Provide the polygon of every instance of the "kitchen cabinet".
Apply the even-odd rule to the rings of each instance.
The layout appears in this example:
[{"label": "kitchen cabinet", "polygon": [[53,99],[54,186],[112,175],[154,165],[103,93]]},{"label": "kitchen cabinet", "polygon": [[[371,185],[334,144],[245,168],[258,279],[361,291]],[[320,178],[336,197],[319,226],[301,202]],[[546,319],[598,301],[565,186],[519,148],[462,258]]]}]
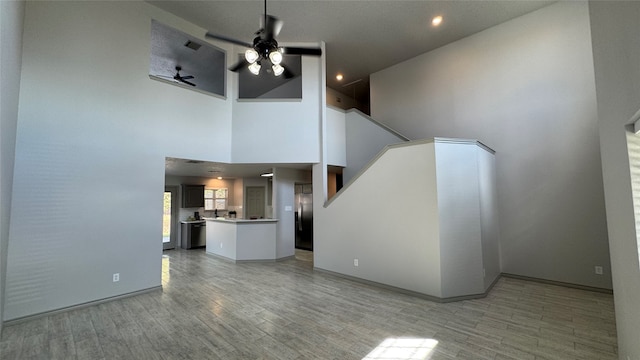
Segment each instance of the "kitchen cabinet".
[{"label": "kitchen cabinet", "polygon": [[204,193],[205,185],[192,185],[182,184],[182,208],[189,208],[204,207]]}]

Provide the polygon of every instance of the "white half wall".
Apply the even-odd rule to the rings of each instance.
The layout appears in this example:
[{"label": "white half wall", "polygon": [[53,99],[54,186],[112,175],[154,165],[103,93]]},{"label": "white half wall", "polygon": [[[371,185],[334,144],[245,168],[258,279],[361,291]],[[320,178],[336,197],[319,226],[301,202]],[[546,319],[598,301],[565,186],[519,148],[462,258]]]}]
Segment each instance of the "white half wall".
[{"label": "white half wall", "polygon": [[495,154],[487,149],[477,148],[478,174],[478,182],[479,192],[481,229],[482,249],[482,259],[484,278],[484,290],[487,290],[501,274],[501,269],[499,227],[498,194],[497,187]]},{"label": "white half wall", "polygon": [[[496,199],[480,199],[484,196],[495,196],[495,175],[492,165],[493,152],[476,141],[438,138],[431,141],[420,141],[389,146],[353,181],[348,184],[322,208],[315,207],[314,222],[314,267],[443,299],[483,294],[500,273],[496,244],[497,238],[482,239],[484,234],[493,235],[486,229],[497,228],[497,213],[482,212],[483,204],[492,203]],[[490,269],[489,276],[484,275],[486,266]],[[482,249],[485,242],[490,245],[488,249]]]},{"label": "white half wall", "polygon": [[440,256],[442,297],[444,298],[484,293],[484,287],[480,207],[478,147],[475,143],[465,144],[450,142],[441,142],[436,140],[435,145],[437,201],[439,225]]},{"label": "white half wall", "polygon": [[[438,234],[439,230],[435,170],[435,156],[433,142],[420,145],[400,147],[387,151],[351,184],[335,197],[326,208],[315,203],[319,196],[314,195],[314,267],[326,270],[405,289],[441,298],[440,269],[440,252]],[[354,259],[358,259],[358,267],[354,266]]]},{"label": "white half wall", "polygon": [[[587,2],[559,2],[458,41],[371,75],[372,117],[413,139],[443,137],[481,139],[496,151],[496,163],[501,249],[503,272],[608,289],[612,286],[597,124],[597,110],[588,7]],[[594,274],[595,265],[604,266],[605,275]]]},{"label": "white half wall", "polygon": [[627,144],[627,134],[625,127],[640,108],[640,68],[638,64],[640,60],[640,21],[640,2],[590,2],[591,35],[593,40],[593,55],[595,70],[600,137],[608,227],[609,241],[611,256],[619,359],[640,359],[640,343],[637,338],[640,331],[640,268],[638,256],[639,244],[636,234],[636,224],[639,219],[634,218],[633,201]]}]

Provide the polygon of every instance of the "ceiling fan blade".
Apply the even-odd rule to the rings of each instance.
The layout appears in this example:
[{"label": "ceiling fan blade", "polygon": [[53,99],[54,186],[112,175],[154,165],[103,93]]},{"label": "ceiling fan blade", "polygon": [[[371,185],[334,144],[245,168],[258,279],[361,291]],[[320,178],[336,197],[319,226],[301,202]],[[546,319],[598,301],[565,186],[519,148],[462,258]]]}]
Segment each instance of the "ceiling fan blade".
[{"label": "ceiling fan blade", "polygon": [[188,76],[183,76],[180,78],[184,80],[189,79],[194,79],[194,76],[190,75],[186,75]]},{"label": "ceiling fan blade", "polygon": [[185,80],[178,80],[181,82],[195,87],[197,85],[193,83]]},{"label": "ceiling fan blade", "polygon": [[243,41],[232,38],[225,36],[216,34],[209,32],[205,33],[205,37],[223,41],[234,44],[250,48],[254,46],[253,45]]},{"label": "ceiling fan blade", "polygon": [[229,68],[230,71],[237,72],[244,67],[245,69],[247,65],[247,63],[245,60],[241,60]]},{"label": "ceiling fan blade", "polygon": [[290,79],[296,76],[295,75],[295,74],[288,69],[285,65],[283,75],[285,79]]},{"label": "ceiling fan blade", "polygon": [[[281,30],[284,22],[275,17],[267,14],[264,14],[261,18],[261,28],[260,35],[263,40],[270,40],[275,38],[279,34]],[[266,18],[266,25],[264,23]]]},{"label": "ceiling fan blade", "polygon": [[321,56],[323,51],[319,48],[312,48],[290,47],[285,47],[284,46],[283,51],[285,55],[302,55]]}]

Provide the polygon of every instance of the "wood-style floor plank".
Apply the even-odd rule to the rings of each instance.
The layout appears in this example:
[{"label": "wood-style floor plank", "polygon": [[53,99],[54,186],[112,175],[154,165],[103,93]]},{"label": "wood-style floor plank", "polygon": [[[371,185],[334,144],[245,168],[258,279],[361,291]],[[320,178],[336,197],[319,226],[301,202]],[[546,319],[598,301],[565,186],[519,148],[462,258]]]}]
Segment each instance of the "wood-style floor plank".
[{"label": "wood-style floor plank", "polygon": [[0,358],[4,360],[20,359],[77,360],[106,359],[176,360],[181,359],[324,359],[382,359],[394,352],[397,359],[409,359],[411,354],[421,354],[423,359],[562,360],[618,359],[613,299],[611,295],[509,278],[501,278],[486,298],[442,304],[345,279],[313,270],[310,253],[301,251],[298,258],[275,263],[233,263],[206,255],[203,250],[169,250],[163,254],[163,290],[44,317],[6,327],[0,339]]}]

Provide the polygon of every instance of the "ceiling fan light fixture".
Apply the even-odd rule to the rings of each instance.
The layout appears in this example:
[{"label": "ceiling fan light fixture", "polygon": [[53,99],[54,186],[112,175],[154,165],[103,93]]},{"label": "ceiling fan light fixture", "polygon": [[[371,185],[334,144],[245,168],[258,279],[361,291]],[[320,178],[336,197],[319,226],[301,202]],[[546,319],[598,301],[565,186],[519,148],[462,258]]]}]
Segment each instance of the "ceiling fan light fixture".
[{"label": "ceiling fan light fixture", "polygon": [[277,49],[273,50],[275,51],[270,52],[269,57],[270,60],[274,66],[280,64],[283,58],[283,56],[281,52]]},{"label": "ceiling fan light fixture", "polygon": [[248,63],[253,64],[258,60],[259,56],[258,52],[256,50],[252,49],[247,49],[245,52],[245,58]]},{"label": "ceiling fan light fixture", "polygon": [[254,62],[248,66],[248,68],[252,74],[257,75],[259,75],[261,67],[261,66],[258,62]]},{"label": "ceiling fan light fixture", "polygon": [[281,76],[284,71],[284,67],[278,64],[274,64],[273,66],[272,64],[272,69],[275,76]]}]

